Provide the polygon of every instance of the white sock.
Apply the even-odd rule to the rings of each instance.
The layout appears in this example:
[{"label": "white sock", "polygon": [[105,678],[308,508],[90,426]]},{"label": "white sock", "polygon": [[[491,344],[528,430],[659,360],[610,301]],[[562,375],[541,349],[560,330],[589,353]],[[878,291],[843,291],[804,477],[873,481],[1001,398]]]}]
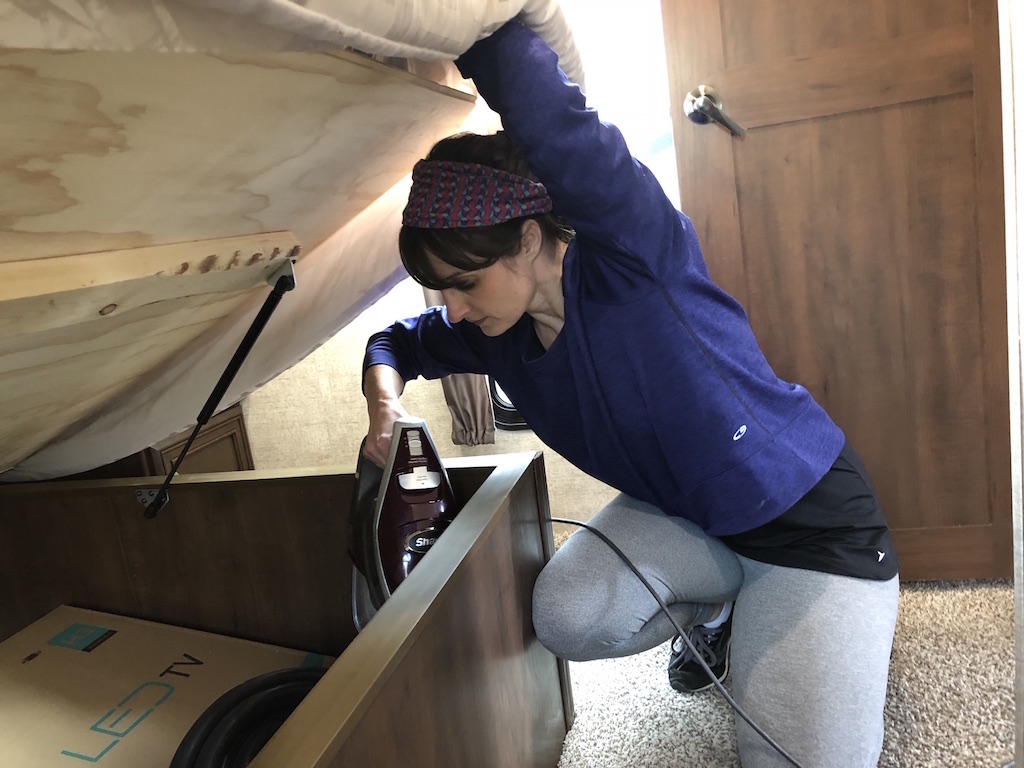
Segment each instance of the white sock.
[{"label": "white sock", "polygon": [[711,629],[718,628],[728,620],[731,613],[733,603],[731,601],[723,604],[722,610],[717,618],[702,625],[706,628]]}]

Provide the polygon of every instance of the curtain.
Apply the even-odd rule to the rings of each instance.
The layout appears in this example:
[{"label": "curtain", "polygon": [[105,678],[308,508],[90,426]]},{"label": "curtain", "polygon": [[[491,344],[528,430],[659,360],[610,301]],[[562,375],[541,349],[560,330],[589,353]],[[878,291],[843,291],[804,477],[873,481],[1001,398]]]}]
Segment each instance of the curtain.
[{"label": "curtain", "polygon": [[[442,379],[441,382],[446,402],[452,418],[452,442],[457,445],[470,445],[495,444],[495,424],[487,376],[479,374],[452,374]],[[427,306],[435,306],[443,304],[441,294],[437,291],[425,288],[423,290]]]}]

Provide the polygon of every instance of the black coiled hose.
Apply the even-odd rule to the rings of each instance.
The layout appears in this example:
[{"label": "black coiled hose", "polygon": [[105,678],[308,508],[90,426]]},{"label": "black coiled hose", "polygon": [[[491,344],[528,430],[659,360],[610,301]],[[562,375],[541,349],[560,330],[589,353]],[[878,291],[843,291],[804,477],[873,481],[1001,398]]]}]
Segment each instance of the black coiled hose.
[{"label": "black coiled hose", "polygon": [[326,668],[303,667],[281,670],[258,676],[237,686],[220,697],[206,710],[189,730],[170,763],[169,768],[246,768],[323,675]]}]

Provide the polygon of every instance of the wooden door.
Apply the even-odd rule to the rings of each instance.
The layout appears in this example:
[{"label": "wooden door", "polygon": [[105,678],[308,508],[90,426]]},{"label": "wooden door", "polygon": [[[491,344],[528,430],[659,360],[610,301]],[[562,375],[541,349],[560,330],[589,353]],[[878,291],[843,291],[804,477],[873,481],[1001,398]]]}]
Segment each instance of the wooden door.
[{"label": "wooden door", "polygon": [[[805,385],[831,413],[867,464],[896,538],[904,579],[990,578],[1012,576],[1006,293],[996,0],[662,0],[682,208],[694,221],[713,277],[744,304],[766,355],[781,377]],[[702,83],[716,88],[726,114],[748,131],[742,140],[714,124],[697,126],[682,114],[685,94]]]}]

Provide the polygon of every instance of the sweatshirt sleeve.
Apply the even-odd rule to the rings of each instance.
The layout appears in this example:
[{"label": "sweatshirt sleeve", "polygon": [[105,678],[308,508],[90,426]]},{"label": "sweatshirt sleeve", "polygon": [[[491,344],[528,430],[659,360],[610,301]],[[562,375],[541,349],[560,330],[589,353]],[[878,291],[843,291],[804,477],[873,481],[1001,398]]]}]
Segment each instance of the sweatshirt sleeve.
[{"label": "sweatshirt sleeve", "polygon": [[632,157],[621,133],[615,126],[601,121],[597,112],[587,106],[582,92],[559,70],[557,56],[538,36],[515,20],[476,43],[456,62],[463,75],[472,79],[484,100],[502,119],[503,128],[525,154],[532,170],[545,185],[555,205],[555,211],[571,222],[579,235],[604,240],[625,254],[657,253],[657,243],[651,243],[652,233],[667,233],[678,224],[678,213],[651,172]]},{"label": "sweatshirt sleeve", "polygon": [[434,380],[455,373],[484,373],[482,360],[465,337],[462,331],[449,324],[444,307],[432,307],[416,317],[399,321],[369,338],[363,362],[363,375],[370,366],[381,364],[394,368],[405,382],[421,377]]}]

